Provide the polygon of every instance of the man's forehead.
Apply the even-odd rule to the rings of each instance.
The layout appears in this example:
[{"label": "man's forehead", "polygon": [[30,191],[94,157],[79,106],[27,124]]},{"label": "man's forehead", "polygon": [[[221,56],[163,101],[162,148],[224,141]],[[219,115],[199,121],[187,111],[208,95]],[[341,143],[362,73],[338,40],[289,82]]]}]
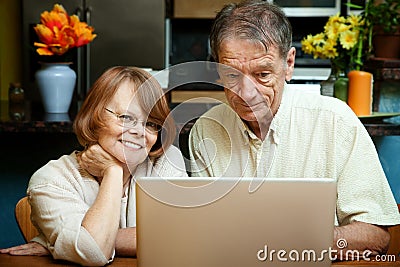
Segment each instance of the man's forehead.
[{"label": "man's forehead", "polygon": [[241,70],[243,67],[258,68],[269,68],[273,66],[275,64],[277,64],[277,58],[272,56],[268,54],[264,54],[254,58],[222,58],[221,62],[221,66],[220,69],[223,70],[229,70],[233,68]]},{"label": "man's forehead", "polygon": [[279,50],[274,46],[270,46],[268,49],[263,45],[259,42],[253,42],[246,40],[226,40],[222,42],[219,50],[220,63],[237,64],[254,64],[263,63],[264,61],[275,60],[279,55]]}]

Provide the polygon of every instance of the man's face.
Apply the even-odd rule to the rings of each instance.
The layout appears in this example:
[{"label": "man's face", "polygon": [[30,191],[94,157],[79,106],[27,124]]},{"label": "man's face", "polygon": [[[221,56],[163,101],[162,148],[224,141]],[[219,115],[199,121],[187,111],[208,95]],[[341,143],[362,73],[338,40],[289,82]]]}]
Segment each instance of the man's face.
[{"label": "man's face", "polygon": [[228,38],[221,43],[219,54],[219,63],[226,65],[219,68],[220,77],[224,85],[227,99],[230,105],[244,121],[256,121],[268,115],[274,115],[277,111],[281,102],[283,89],[285,80],[290,80],[293,72],[295,52],[294,47],[290,50],[286,58],[280,57],[279,50],[275,47],[270,47],[267,52],[261,43],[240,39],[230,39]]}]

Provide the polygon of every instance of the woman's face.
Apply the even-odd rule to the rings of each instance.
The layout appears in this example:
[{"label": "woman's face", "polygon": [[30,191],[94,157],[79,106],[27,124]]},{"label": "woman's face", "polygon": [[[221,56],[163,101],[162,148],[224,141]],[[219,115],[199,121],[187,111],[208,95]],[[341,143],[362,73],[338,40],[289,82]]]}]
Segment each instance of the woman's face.
[{"label": "woman's face", "polygon": [[[110,111],[104,110],[106,127],[100,129],[98,141],[102,148],[116,158],[121,162],[126,164],[130,168],[134,168],[145,160],[152,147],[156,143],[157,137],[157,133],[153,133],[146,130],[141,122],[147,120],[148,115],[143,112],[136,97],[134,97],[134,83],[126,81],[121,84],[116,93],[106,107]],[[115,114],[129,116],[133,118],[137,118],[140,122],[133,127],[124,126]]]}]

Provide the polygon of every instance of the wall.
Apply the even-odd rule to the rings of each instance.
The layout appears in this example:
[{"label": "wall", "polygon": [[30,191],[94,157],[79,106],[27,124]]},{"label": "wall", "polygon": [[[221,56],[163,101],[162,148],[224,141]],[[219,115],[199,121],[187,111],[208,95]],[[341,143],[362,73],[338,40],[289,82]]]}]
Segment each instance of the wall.
[{"label": "wall", "polygon": [[19,199],[26,195],[26,189],[31,175],[39,168],[45,164],[50,160],[59,158],[61,155],[71,153],[74,149],[78,149],[79,145],[74,134],[70,133],[0,133],[0,145],[1,149],[0,158],[0,220],[1,224],[0,231],[0,248],[12,246],[24,243],[24,240],[15,221],[14,212],[15,205]]},{"label": "wall", "polygon": [[20,9],[21,5],[20,1],[16,0],[0,0],[0,100],[8,100],[8,90],[10,82],[16,82],[21,81],[22,77],[21,42],[21,13]]},{"label": "wall", "polygon": [[386,137],[376,137],[373,139],[375,144],[377,148],[379,157],[387,178],[391,187],[393,193],[397,203],[400,203],[400,152],[399,154],[400,148],[400,136],[388,136]]},{"label": "wall", "polygon": [[[72,151],[77,145],[75,138],[72,134],[37,134],[33,133],[25,134],[8,134],[0,133],[0,221],[2,226],[0,230],[0,248],[20,244],[24,242],[14,218],[14,207],[18,200],[25,195],[26,188],[30,177],[34,171],[49,161]],[[0,97],[3,101],[8,98],[8,91],[9,83],[21,80],[21,57],[20,52],[21,48],[20,15],[20,0],[0,0]],[[398,203],[400,203],[400,159],[399,155],[400,147],[400,137],[380,137],[374,139],[382,164]],[[396,89],[389,89],[384,99],[392,104],[390,110],[387,103],[382,105],[389,108],[385,111],[400,111],[400,101],[394,102],[390,99],[400,99],[399,93],[391,92]],[[205,47],[202,55],[207,55]],[[175,35],[179,36],[180,32]],[[305,25],[295,24],[301,26]]]},{"label": "wall", "polygon": [[[379,137],[373,138],[378,151],[379,157],[397,202],[400,203],[400,136],[389,136],[385,137]],[[379,105],[379,112],[400,112],[400,81],[383,81],[381,84],[381,89]],[[386,120],[389,122],[400,124],[400,116]]]}]

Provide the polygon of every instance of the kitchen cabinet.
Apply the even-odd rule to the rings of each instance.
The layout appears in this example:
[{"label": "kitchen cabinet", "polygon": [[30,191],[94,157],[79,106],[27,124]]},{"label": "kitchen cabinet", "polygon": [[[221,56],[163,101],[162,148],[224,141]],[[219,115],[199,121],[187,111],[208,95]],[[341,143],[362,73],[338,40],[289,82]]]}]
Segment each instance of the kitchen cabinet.
[{"label": "kitchen cabinet", "polygon": [[395,59],[373,58],[367,62],[366,67],[366,71],[371,72],[373,75],[374,82],[373,89],[373,111],[394,112],[400,112],[400,59]]},{"label": "kitchen cabinet", "polygon": [[38,100],[39,95],[35,83],[34,74],[40,66],[38,63],[39,59],[33,47],[33,42],[38,40],[33,28],[40,20],[40,16],[43,11],[52,9],[55,3],[61,4],[70,15],[77,14],[81,21],[85,21],[94,28],[97,36],[92,43],[77,49],[72,66],[77,72],[77,83],[76,90],[78,97],[78,101],[82,100],[93,83],[107,68],[117,65],[123,65],[134,66],[159,70],[166,68],[166,43],[165,0],[159,0],[50,0],[46,1],[38,0],[23,0],[21,9],[22,19],[23,62],[23,87],[27,89],[29,100]]},{"label": "kitchen cabinet", "polygon": [[213,19],[218,11],[225,5],[232,2],[232,0],[200,0],[196,1],[180,0],[174,0],[173,5],[174,3],[173,10],[173,18],[188,18],[209,19]]}]

